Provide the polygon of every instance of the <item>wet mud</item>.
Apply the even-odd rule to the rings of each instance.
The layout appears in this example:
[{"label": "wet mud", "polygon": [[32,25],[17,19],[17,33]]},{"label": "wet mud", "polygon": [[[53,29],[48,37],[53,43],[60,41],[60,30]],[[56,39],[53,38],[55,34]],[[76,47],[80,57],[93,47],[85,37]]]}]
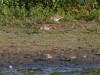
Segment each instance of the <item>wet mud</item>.
[{"label": "wet mud", "polygon": [[35,47],[33,46],[0,46],[0,66],[6,66],[11,65],[18,66],[23,65],[21,66],[27,65],[42,66],[51,66],[49,67],[58,66],[66,66],[64,67],[73,66],[81,66],[79,65],[83,66],[92,65],[96,65],[100,66],[100,53],[99,55],[100,50],[91,49],[93,50],[91,50],[79,47],[78,49],[69,49],[67,48],[63,49],[53,48],[50,50],[36,50],[32,49]]}]

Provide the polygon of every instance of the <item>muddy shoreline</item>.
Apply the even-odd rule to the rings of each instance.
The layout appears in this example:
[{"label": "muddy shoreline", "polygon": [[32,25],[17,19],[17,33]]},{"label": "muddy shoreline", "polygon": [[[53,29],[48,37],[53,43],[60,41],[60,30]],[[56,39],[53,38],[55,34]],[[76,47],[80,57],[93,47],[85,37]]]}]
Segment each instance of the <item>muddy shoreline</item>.
[{"label": "muddy shoreline", "polygon": [[[46,50],[46,47],[43,46],[42,47],[43,47],[42,50],[39,50],[39,48],[40,46],[0,46],[0,65],[3,66],[10,66],[8,65],[19,66],[29,65],[40,66],[48,66],[52,67],[53,66],[66,66],[64,67],[71,66],[77,66],[82,65],[80,66],[92,65],[96,65],[100,66],[100,55],[96,53],[100,52],[100,50],[91,49],[91,50],[79,47],[76,49],[65,48],[63,49],[53,48],[50,50]],[[38,48],[37,50],[34,50],[34,47],[37,48]]]}]

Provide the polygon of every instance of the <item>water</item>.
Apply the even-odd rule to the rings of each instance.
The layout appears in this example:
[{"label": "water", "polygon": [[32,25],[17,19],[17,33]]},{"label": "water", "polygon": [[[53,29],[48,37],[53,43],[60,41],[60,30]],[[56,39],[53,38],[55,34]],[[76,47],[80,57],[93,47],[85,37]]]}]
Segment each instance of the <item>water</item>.
[{"label": "water", "polygon": [[3,68],[5,67],[0,68],[0,75],[100,75],[100,66],[85,67],[40,67],[28,66],[24,67],[20,66],[21,67],[15,67],[9,68],[9,66],[7,67]]}]

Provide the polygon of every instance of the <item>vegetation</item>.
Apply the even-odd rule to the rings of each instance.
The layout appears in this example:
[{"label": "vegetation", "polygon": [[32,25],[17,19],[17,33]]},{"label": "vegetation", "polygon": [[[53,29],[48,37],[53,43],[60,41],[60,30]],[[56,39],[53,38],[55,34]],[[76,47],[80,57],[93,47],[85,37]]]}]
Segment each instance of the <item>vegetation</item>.
[{"label": "vegetation", "polygon": [[[41,22],[51,23],[50,18],[52,15],[56,14],[64,16],[64,19],[62,19],[60,24],[55,24],[56,27],[58,27],[58,29],[49,31],[47,32],[43,31],[43,32],[44,33],[49,33],[46,35],[48,38],[48,34],[52,34],[53,35],[63,33],[67,33],[76,28],[77,27],[77,29],[83,28],[83,33],[88,34],[92,34],[92,33],[100,35],[100,30],[99,26],[95,27],[96,26],[88,26],[91,28],[85,28],[84,30],[84,25],[82,21],[82,23],[80,22],[78,26],[78,23],[71,20],[81,20],[91,21],[93,20],[100,21],[100,1],[98,0],[0,0],[0,27],[1,31],[3,31],[0,38],[4,35],[9,38],[5,39],[7,38],[3,38],[1,43],[8,42],[8,41],[13,44],[14,43],[19,42],[17,41],[9,41],[10,37],[5,34],[9,34],[14,33],[15,36],[17,33],[16,39],[18,39],[20,43],[21,40],[17,38],[25,34],[28,38],[31,34],[35,33],[42,32],[41,30],[39,30],[41,26],[39,23],[39,20]],[[29,43],[33,38],[38,38],[32,36],[32,39],[28,40],[27,42]],[[64,22],[66,22],[66,20],[68,24],[68,21],[70,22],[69,24],[70,26],[66,26],[68,25]],[[49,38],[50,41],[55,39],[53,38]],[[46,45],[49,40],[42,42],[43,43],[46,42]],[[58,40],[54,42],[57,43],[59,43]],[[64,35],[66,40],[66,36],[64,34],[63,36],[64,38]],[[40,37],[39,39],[41,40],[42,38]],[[23,39],[22,44],[23,44],[24,40]],[[72,24],[70,24],[70,23],[74,23]],[[44,35],[42,34],[40,34],[40,35]],[[35,43],[34,42],[30,42],[33,43]],[[37,36],[39,35],[34,35]],[[25,37],[22,38],[24,39]],[[36,40],[34,40],[35,41],[36,43]],[[71,28],[73,29],[70,29]],[[77,32],[78,34],[78,31]],[[23,34],[20,34],[21,33]],[[70,37],[70,34],[69,35]],[[26,39],[25,40],[26,42]],[[79,26],[79,28],[78,27]]]},{"label": "vegetation", "polygon": [[36,24],[38,20],[40,20],[48,22],[50,21],[50,16],[56,14],[58,14],[64,16],[64,20],[62,21],[68,21],[76,19],[77,20],[84,20],[88,21],[95,20],[99,21],[100,19],[100,1],[98,0],[0,0],[0,25],[3,26],[9,26],[16,27],[14,26],[22,27],[26,27],[27,23],[31,25]]},{"label": "vegetation", "polygon": [[[74,49],[77,50],[77,48],[85,48],[88,50],[96,50],[100,49],[100,43],[97,41],[100,41],[100,27],[98,24],[98,23],[100,20],[100,0],[0,0],[0,44],[3,45],[13,46],[16,45],[24,45],[28,46],[31,45],[40,46],[39,48],[35,47],[37,48],[33,50],[44,50],[44,49],[48,50],[52,50],[56,48],[59,50],[61,50],[67,48],[74,50]],[[80,74],[85,75],[89,74],[93,75],[100,74],[100,69],[84,69],[84,70],[80,72],[78,71],[74,71],[71,73],[67,73],[70,74],[76,74],[74,75]],[[41,23],[55,23],[55,28],[58,28],[56,29],[52,29],[48,31],[40,31]],[[28,75],[28,72],[33,72],[33,74],[38,72],[39,73],[43,72],[44,74],[44,71],[40,69],[20,69],[22,70],[17,70],[18,73],[22,73]],[[54,15],[57,14],[65,17],[61,20],[60,20],[59,24],[51,21],[50,18],[53,14]],[[56,73],[51,73],[50,75],[62,75],[66,73],[64,73],[54,72]],[[0,75],[5,75],[6,73],[6,71],[2,70],[0,71]],[[38,35],[32,33],[37,33],[40,32]],[[78,19],[81,22],[77,22]],[[86,23],[84,26],[84,20],[85,22]],[[93,21],[91,22],[86,22],[87,21]]]}]

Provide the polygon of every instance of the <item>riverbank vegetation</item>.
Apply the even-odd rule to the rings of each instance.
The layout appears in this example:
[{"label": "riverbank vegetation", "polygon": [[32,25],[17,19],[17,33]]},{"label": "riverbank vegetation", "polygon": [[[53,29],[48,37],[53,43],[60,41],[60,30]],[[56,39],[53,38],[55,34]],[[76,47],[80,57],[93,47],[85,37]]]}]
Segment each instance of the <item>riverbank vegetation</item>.
[{"label": "riverbank vegetation", "polygon": [[51,23],[50,18],[52,15],[56,14],[60,15],[64,17],[62,21],[60,22],[63,22],[77,20],[93,21],[92,20],[100,21],[100,1],[98,0],[0,0],[1,1],[0,4],[0,26],[17,27],[22,27],[26,28],[33,27],[34,24],[35,26],[34,28],[37,30],[39,28],[38,21],[46,22],[47,23]]},{"label": "riverbank vegetation", "polygon": [[[44,70],[40,69],[26,69],[25,67],[22,69],[16,70],[16,74],[15,72],[15,66],[18,66],[33,65],[33,67],[44,66],[42,67],[48,66],[52,67],[57,66],[71,67],[75,68],[81,66],[100,66],[100,15],[100,0],[0,0],[0,65],[9,68],[9,71],[14,75],[19,74],[26,75],[32,73],[30,74],[46,73]],[[52,70],[54,72],[49,75],[62,75],[67,74],[72,75],[76,74],[81,75],[79,74],[85,75],[89,74],[94,75],[100,74],[100,69],[92,68],[94,69],[84,69],[80,71],[75,70],[77,71],[65,72],[55,72]],[[57,15],[63,18],[58,21],[55,21],[51,19],[52,16]],[[0,75],[10,74],[7,70],[7,73],[5,69],[4,70],[0,70]]]},{"label": "riverbank vegetation", "polygon": [[[71,34],[74,36],[75,36],[81,32],[83,35],[82,34],[83,38],[85,34],[90,34],[94,35],[94,34],[98,36],[98,40],[100,37],[99,38],[100,32],[100,28],[99,24],[100,20],[100,1],[98,0],[0,0],[0,29],[1,35],[1,44],[4,43],[4,44],[9,43],[11,44],[11,40],[12,40],[14,45],[14,43],[18,43],[18,41],[11,39],[16,39],[20,42],[22,41],[22,44],[27,41],[30,44],[35,42],[36,44],[36,40],[32,41],[34,42],[30,41],[34,38],[35,39],[37,39],[37,37],[37,36],[42,35],[39,37],[38,38],[38,41],[40,38],[40,43],[42,38],[45,39],[45,38],[47,39],[47,43],[45,43],[46,44],[51,42],[59,43],[59,38],[57,41],[52,41],[55,39],[55,40],[58,38],[54,37],[55,38],[49,38],[48,36],[52,34],[53,36],[56,35],[57,35],[60,39],[59,34],[61,34],[61,36],[66,38],[65,34],[68,34],[69,37]],[[55,22],[51,21],[50,17],[54,15],[56,14],[65,17],[58,22]],[[49,24],[54,27],[51,27],[51,30],[47,31],[41,31],[41,26],[45,24]],[[9,38],[2,38],[3,34],[4,36]],[[74,39],[75,38],[80,38],[78,37],[74,37],[70,36]],[[42,33],[38,35],[33,33]],[[24,36],[28,37],[28,39],[26,40]],[[13,35],[15,35],[15,38],[12,38]],[[32,37],[29,41],[29,37],[29,36]],[[45,37],[41,37],[43,35],[47,36]],[[88,35],[87,35],[88,37],[86,38],[92,37]],[[63,39],[63,42],[61,38],[62,43],[64,43],[64,41]],[[44,42],[46,42],[46,40],[42,42],[44,44]],[[33,37],[34,34],[36,37]],[[98,41],[97,39],[93,40],[93,41],[97,40]],[[25,40],[22,40],[23,38]],[[21,35],[21,40],[20,38]],[[72,33],[70,33],[71,31]],[[62,35],[63,34],[65,35]],[[50,39],[50,42],[49,41]],[[74,41],[75,43],[75,40]]]}]

